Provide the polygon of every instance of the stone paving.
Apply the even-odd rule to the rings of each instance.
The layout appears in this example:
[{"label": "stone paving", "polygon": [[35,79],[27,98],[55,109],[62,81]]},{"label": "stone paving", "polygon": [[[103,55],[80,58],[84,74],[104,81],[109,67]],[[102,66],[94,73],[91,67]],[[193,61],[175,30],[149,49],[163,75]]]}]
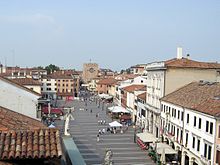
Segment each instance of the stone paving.
[{"label": "stone paving", "polygon": [[[106,113],[105,109],[98,108],[95,102],[88,103],[86,108],[89,110],[85,111],[85,103],[80,101],[75,101],[67,105],[76,107],[74,113],[73,111],[74,120],[70,122],[70,133],[79,150],[85,161],[87,165],[100,165],[102,164],[106,148],[107,149],[111,149],[113,152],[113,159],[114,165],[150,165],[154,164],[147,154],[147,152],[140,149],[136,143],[134,143],[134,129],[130,126],[127,131],[122,134],[119,132],[115,134],[107,133],[103,135],[100,135],[100,140],[101,141],[97,142],[97,135],[99,129],[107,128],[109,122],[113,121]],[[106,120],[106,125],[99,125],[97,120]],[[99,113],[99,118],[95,118],[97,113]],[[92,114],[90,111],[92,108]],[[60,125],[62,123],[56,123]]]}]

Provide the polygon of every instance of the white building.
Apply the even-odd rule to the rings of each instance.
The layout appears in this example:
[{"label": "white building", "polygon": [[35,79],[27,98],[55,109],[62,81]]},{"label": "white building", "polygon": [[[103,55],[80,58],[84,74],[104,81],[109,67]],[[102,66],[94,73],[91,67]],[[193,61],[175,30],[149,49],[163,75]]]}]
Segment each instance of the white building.
[{"label": "white building", "polygon": [[146,92],[144,92],[138,95],[137,96],[135,101],[137,105],[137,120],[136,125],[140,126],[142,128],[146,128],[146,124],[148,124],[144,122],[146,122],[146,118],[148,115],[145,107],[146,101]]},{"label": "white building", "polygon": [[211,63],[194,61],[189,59],[189,55],[185,58],[182,57],[182,48],[177,48],[177,58],[165,61],[149,63],[146,67],[147,75],[147,87],[146,106],[149,116],[150,117],[146,118],[147,122],[145,123],[149,123],[148,130],[149,132],[154,134],[156,137],[160,137],[160,112],[161,114],[160,106],[161,108],[160,102],[160,98],[193,81],[205,80],[212,81],[217,81],[220,76],[220,64],[216,63]]},{"label": "white building", "polygon": [[132,79],[128,79],[120,82],[119,83],[116,88],[116,96],[115,100],[118,105],[121,105],[122,93],[121,95],[122,91],[122,88],[132,85],[147,85],[147,78],[144,76],[138,76]]},{"label": "white building", "polygon": [[43,76],[41,80],[42,85],[41,90],[43,97],[51,99],[55,99],[56,98],[57,86],[56,79],[50,76]]},{"label": "white building", "polygon": [[41,96],[41,95],[33,91],[10,80],[2,77],[0,77],[0,106],[4,107],[11,110],[25,115],[35,119],[39,118],[41,113],[39,109],[38,108],[38,100]]},{"label": "white building", "polygon": [[217,136],[217,132],[216,131],[218,127],[216,123],[216,117],[218,117],[220,113],[219,104],[220,106],[220,98],[216,99],[216,96],[220,96],[220,83],[214,83],[201,81],[199,82],[194,82],[187,85],[167,95],[161,99],[161,131],[163,134],[163,139],[169,143],[173,148],[179,151],[182,155],[181,160],[181,164],[206,165],[206,164],[215,165],[215,140]]}]

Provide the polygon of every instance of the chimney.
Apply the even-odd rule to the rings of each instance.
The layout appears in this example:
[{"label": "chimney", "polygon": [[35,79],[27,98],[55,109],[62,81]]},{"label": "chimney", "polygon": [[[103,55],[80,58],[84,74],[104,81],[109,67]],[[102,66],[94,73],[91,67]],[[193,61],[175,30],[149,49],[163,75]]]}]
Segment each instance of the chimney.
[{"label": "chimney", "polygon": [[182,48],[181,47],[177,47],[177,59],[182,59]]},{"label": "chimney", "polygon": [[186,58],[189,60],[190,58],[190,53],[189,55],[188,53]]}]

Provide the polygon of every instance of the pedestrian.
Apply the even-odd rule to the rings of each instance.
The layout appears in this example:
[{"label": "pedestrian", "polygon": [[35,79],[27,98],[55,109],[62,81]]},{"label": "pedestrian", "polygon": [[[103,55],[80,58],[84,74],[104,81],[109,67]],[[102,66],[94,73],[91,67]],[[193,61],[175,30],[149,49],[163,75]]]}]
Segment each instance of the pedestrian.
[{"label": "pedestrian", "polygon": [[98,114],[96,112],[96,118],[98,118]]},{"label": "pedestrian", "polygon": [[91,108],[90,113],[92,113],[92,109]]},{"label": "pedestrian", "polygon": [[100,124],[102,125],[102,120],[100,120]]},{"label": "pedestrian", "polygon": [[99,139],[100,135],[98,133],[97,136],[97,142],[99,142],[100,138]]},{"label": "pedestrian", "polygon": [[100,136],[102,134],[101,130],[99,130],[98,133]]},{"label": "pedestrian", "polygon": [[103,121],[103,125],[105,125],[106,121],[104,119]]},{"label": "pedestrian", "polygon": [[105,128],[103,128],[102,131],[103,134],[105,134]]},{"label": "pedestrian", "polygon": [[87,112],[87,107],[86,110]]}]

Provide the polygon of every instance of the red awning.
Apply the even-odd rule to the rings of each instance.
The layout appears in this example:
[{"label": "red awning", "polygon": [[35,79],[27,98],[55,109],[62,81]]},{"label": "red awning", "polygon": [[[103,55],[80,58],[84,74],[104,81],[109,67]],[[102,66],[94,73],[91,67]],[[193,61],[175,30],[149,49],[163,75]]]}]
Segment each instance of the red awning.
[{"label": "red awning", "polygon": [[[51,114],[58,114],[61,115],[59,114],[63,115],[63,113],[62,109],[58,108],[51,108]],[[42,112],[45,112],[43,113],[48,114],[48,107],[43,107]]]}]

